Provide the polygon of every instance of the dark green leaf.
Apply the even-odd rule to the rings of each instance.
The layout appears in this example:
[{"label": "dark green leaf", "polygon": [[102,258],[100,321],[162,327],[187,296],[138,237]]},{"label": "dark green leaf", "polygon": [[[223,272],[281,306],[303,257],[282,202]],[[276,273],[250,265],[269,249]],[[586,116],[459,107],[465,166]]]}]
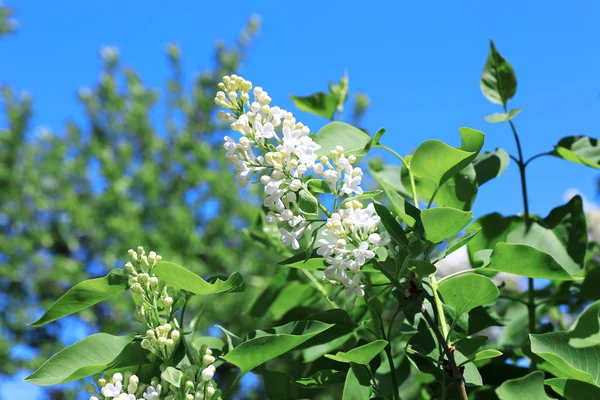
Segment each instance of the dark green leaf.
[{"label": "dark green leaf", "polygon": [[[348,370],[345,382],[342,396],[342,400],[362,400],[369,399],[372,392],[372,387],[368,384],[361,383],[360,375],[364,375],[364,366],[353,366]],[[368,372],[367,377],[368,379]]]},{"label": "dark green leaf", "polygon": [[127,277],[123,270],[116,269],[111,271],[108,275],[102,278],[91,279],[79,283],[70,289],[53,304],[50,307],[40,319],[28,325],[39,327],[68,315],[78,312],[103,301],[117,294],[119,294],[127,290]]},{"label": "dark green leaf", "polygon": [[297,398],[298,394],[297,388],[293,381],[287,374],[276,371],[267,371],[264,372],[263,378],[265,390],[269,400],[292,400]]},{"label": "dark green leaf", "polygon": [[409,242],[405,232],[404,231],[401,226],[390,211],[386,207],[380,203],[376,201],[373,202],[377,214],[381,219],[382,224],[386,229],[391,238],[398,242],[400,244],[404,246],[408,246]]},{"label": "dark green leaf", "polygon": [[510,160],[510,156],[502,148],[498,148],[493,152],[486,152],[477,156],[473,163],[476,173],[478,186],[480,186],[492,179],[498,177],[505,171],[509,164]]},{"label": "dark green leaf", "polygon": [[568,344],[576,348],[595,346],[600,345],[600,301],[597,301],[585,309],[577,318],[569,329],[569,340]]},{"label": "dark green leaf", "polygon": [[512,66],[500,55],[495,46],[493,40],[490,39],[490,51],[480,81],[481,91],[488,100],[494,103],[506,106],[507,102],[515,95],[517,86],[517,80]]},{"label": "dark green leaf", "polygon": [[192,342],[194,347],[198,350],[204,345],[211,349],[215,349],[221,351],[222,351],[226,344],[220,339],[216,337],[208,336],[201,336],[199,337],[194,337]]},{"label": "dark green leaf", "polygon": [[307,190],[301,189],[298,194],[298,207],[303,213],[315,215],[318,214],[318,201],[314,195]]},{"label": "dark green leaf", "polygon": [[398,193],[390,186],[379,178],[378,174],[373,174],[374,179],[377,181],[384,191],[390,202],[392,208],[395,212],[409,227],[413,227],[415,224],[419,215],[419,210]]},{"label": "dark green leaf", "polygon": [[304,388],[311,389],[318,389],[332,385],[344,383],[346,376],[345,372],[329,369],[325,370],[319,371],[308,377],[297,380],[296,384]]},{"label": "dark green leaf", "polygon": [[379,144],[380,139],[383,135],[385,133],[385,129],[384,128],[380,128],[366,145],[364,149],[365,153],[368,153],[372,147],[378,144]]},{"label": "dark green leaf", "polygon": [[324,180],[320,179],[311,179],[307,181],[307,186],[310,192],[314,194],[321,193],[327,193],[327,194],[331,193],[331,189],[329,185]]},{"label": "dark green leaf", "polygon": [[234,273],[225,280],[223,280],[219,277],[210,279],[207,281],[185,268],[170,262],[162,261],[154,268],[153,272],[160,280],[165,282],[169,285],[178,290],[183,290],[198,295],[206,295],[220,293],[226,293],[243,292],[245,288],[244,281],[241,275],[237,272]]},{"label": "dark green leaf", "polygon": [[555,378],[545,380],[545,384],[551,387],[556,392],[567,400],[595,400],[600,399],[600,387],[584,382],[572,379]]}]

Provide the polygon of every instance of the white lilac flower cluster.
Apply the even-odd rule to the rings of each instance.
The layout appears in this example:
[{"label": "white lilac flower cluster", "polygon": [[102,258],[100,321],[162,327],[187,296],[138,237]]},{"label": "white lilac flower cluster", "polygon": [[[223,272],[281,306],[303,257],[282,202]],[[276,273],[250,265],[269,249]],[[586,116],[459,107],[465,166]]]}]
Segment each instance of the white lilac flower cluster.
[{"label": "white lilac flower cluster", "polygon": [[[241,185],[246,186],[255,174],[259,176],[257,180],[264,186],[264,206],[270,210],[266,218],[267,224],[276,224],[279,228],[282,243],[296,250],[301,246],[299,240],[312,223],[306,216],[315,213],[311,208],[309,212],[299,203],[307,198],[317,207],[317,201],[308,189],[307,183],[310,176],[317,176],[324,181],[336,200],[362,194],[361,184],[363,175],[361,168],[355,167],[356,159],[354,155],[345,156],[343,147],[338,146],[326,156],[317,157],[320,146],[309,135],[309,128],[296,120],[292,113],[270,105],[271,99],[266,91],[259,87],[252,88],[252,83],[236,75],[223,77],[215,99],[216,104],[227,109],[218,113],[218,118],[231,121],[231,128],[242,135],[237,141],[226,135],[224,139],[228,158]],[[363,210],[361,204],[355,201],[347,208],[334,213],[329,220],[327,230],[335,240],[336,251],[329,253],[325,258],[331,265],[327,270],[327,278],[341,283],[348,289],[346,294],[364,296],[361,283],[360,268],[373,254],[381,239],[377,233],[379,219],[374,213],[372,205]],[[346,215],[353,212],[359,219]]]},{"label": "white lilac flower cluster", "polygon": [[116,373],[107,379],[107,377],[96,377],[95,380],[100,391],[97,391],[95,386],[91,384],[87,387],[88,393],[92,394],[90,400],[147,400],[161,400],[162,387],[158,378],[152,378],[150,385],[140,383],[139,378],[127,370],[124,374],[120,373]]},{"label": "white lilac flower cluster", "polygon": [[217,388],[217,384],[213,379],[216,369],[213,364],[216,360],[212,353],[212,351],[203,345],[199,353],[202,357],[202,366],[185,366],[181,368],[182,376],[181,384],[179,388],[175,387],[171,387],[170,397],[166,396],[166,400],[204,400],[212,399],[216,400],[221,398],[221,391]]},{"label": "white lilac flower cluster", "polygon": [[160,283],[158,279],[152,272],[162,257],[151,250],[147,256],[143,247],[139,246],[136,251],[130,248],[129,253],[134,262],[127,262],[125,268],[129,275],[129,283],[131,291],[141,296],[141,301],[136,307],[134,318],[148,327],[146,334],[141,343],[142,347],[150,351],[163,360],[168,359],[173,353],[180,339],[179,323],[173,315],[172,310],[174,299],[168,294],[166,285]]}]

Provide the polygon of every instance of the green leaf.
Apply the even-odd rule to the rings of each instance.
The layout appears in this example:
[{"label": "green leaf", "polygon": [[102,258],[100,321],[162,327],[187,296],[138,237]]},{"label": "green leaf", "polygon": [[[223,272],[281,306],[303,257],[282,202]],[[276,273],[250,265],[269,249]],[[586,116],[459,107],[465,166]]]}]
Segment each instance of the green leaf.
[{"label": "green leaf", "polygon": [[[418,195],[427,199],[436,198],[435,203],[439,205],[447,205],[462,204],[461,208],[470,208],[477,189],[470,184],[469,175],[476,179],[473,167],[469,166],[482,148],[485,136],[483,132],[469,128],[464,127],[459,129],[462,139],[461,148],[454,148],[438,140],[429,140],[421,144],[410,159],[406,158],[414,176]],[[454,179],[446,186],[443,198],[437,198],[438,193],[445,184],[468,167],[471,168],[462,173],[467,178]],[[405,188],[409,188],[408,175],[403,167],[402,180]]]},{"label": "green leaf", "polygon": [[[400,165],[395,165],[373,166],[374,162],[369,162],[369,170],[374,179],[381,185],[381,183],[385,184],[403,197],[403,198],[412,200],[412,196],[408,176],[402,176],[403,172],[407,174],[407,170]],[[406,183],[403,182],[406,178]]]},{"label": "green leaf", "polygon": [[413,272],[419,279],[426,277],[435,273],[437,268],[432,264],[426,261],[417,259],[410,259],[407,263],[408,267],[404,274],[409,278],[409,272]]},{"label": "green leaf", "polygon": [[487,343],[488,337],[486,336],[475,336],[470,338],[465,338],[460,340],[454,344],[455,348],[461,352],[464,356],[470,359],[476,355],[479,348]]},{"label": "green leaf", "polygon": [[329,155],[330,151],[334,149],[338,145],[343,147],[345,156],[352,154],[358,156],[366,155],[364,148],[371,139],[369,135],[361,130],[351,125],[339,121],[335,121],[324,126],[313,139],[321,148],[316,152],[317,156]]},{"label": "green leaf", "polygon": [[490,50],[481,78],[480,83],[481,91],[486,98],[493,103],[505,106],[507,102],[516,94],[517,82],[513,67],[500,55],[495,46],[493,40],[490,39]]},{"label": "green leaf", "polygon": [[484,117],[487,122],[492,123],[500,123],[505,122],[511,120],[518,114],[523,110],[519,108],[508,111],[507,113],[495,113]]},{"label": "green leaf", "polygon": [[305,189],[301,189],[298,194],[298,207],[302,213],[315,215],[318,214],[318,201],[315,196]]},{"label": "green leaf", "polygon": [[573,162],[588,166],[593,168],[600,169],[600,146],[597,139],[584,136],[572,136],[561,139],[550,154],[552,155]]},{"label": "green leaf", "polygon": [[192,343],[194,347],[198,350],[204,345],[211,349],[215,349],[221,351],[222,351],[226,344],[220,339],[216,337],[208,336],[201,336],[199,337],[194,337]]},{"label": "green leaf", "polygon": [[484,267],[486,270],[509,273],[521,276],[557,280],[573,280],[573,277],[566,271],[548,254],[527,245],[498,243],[492,253],[488,265]]},{"label": "green leaf", "polygon": [[295,96],[291,95],[290,97],[298,109],[332,120],[337,106],[337,100],[335,96],[328,93],[318,92],[311,95],[303,97]]},{"label": "green leaf", "polygon": [[540,221],[535,221],[528,227],[524,224],[518,225],[507,234],[506,242],[513,244],[525,244],[550,255],[565,270],[574,276],[579,275],[584,265],[584,261],[588,243],[587,227],[586,218],[581,197],[576,195],[566,204],[553,209],[547,217]]},{"label": "green leaf", "polygon": [[263,377],[265,391],[269,400],[290,400],[297,399],[298,395],[298,391],[294,381],[286,374],[281,372],[265,370]]},{"label": "green leaf", "polygon": [[[354,366],[354,365],[348,370],[345,382],[342,396],[342,400],[364,400],[370,398],[372,391],[371,385],[368,382],[368,372],[365,371],[365,366]],[[366,378],[366,382],[361,383],[361,379],[363,382]],[[362,376],[366,373],[366,377]]]},{"label": "green leaf", "polygon": [[173,367],[168,366],[161,374],[161,378],[172,385],[178,388],[180,387],[182,378],[183,378],[183,373],[179,370]]},{"label": "green leaf", "polygon": [[[135,337],[134,333],[124,336],[115,336],[104,333],[98,333],[87,337],[76,343],[63,349],[46,361],[33,373],[24,380],[40,386],[49,386],[72,381],[96,374],[112,368],[134,365],[140,361],[132,357],[115,363],[121,353],[125,350]],[[139,344],[134,345],[139,349]]]},{"label": "green leaf", "polygon": [[365,153],[368,153],[372,147],[378,144],[379,144],[380,139],[383,135],[385,133],[385,129],[384,128],[380,128],[371,139],[365,146],[364,149]]},{"label": "green leaf", "polygon": [[444,303],[453,307],[457,313],[457,317],[479,306],[484,306],[494,302],[499,295],[499,291],[495,284],[486,276],[472,274],[468,275],[459,276],[442,281],[438,289],[443,298]]},{"label": "green leaf", "polygon": [[299,269],[316,271],[317,270],[324,270],[326,267],[325,259],[315,253],[310,254],[308,260],[304,251],[291,257],[285,260],[278,262],[278,265]]},{"label": "green leaf", "polygon": [[161,261],[152,271],[158,278],[177,290],[184,290],[196,295],[206,295],[220,293],[227,293],[244,292],[245,286],[243,278],[237,271],[224,280],[219,277],[212,278],[207,281],[189,270],[172,262]]},{"label": "green leaf", "polygon": [[540,371],[535,371],[521,378],[513,379],[505,381],[501,386],[496,389],[496,393],[500,400],[513,400],[517,399],[530,400],[551,400],[553,399],[545,394],[544,387],[544,374]]},{"label": "green leaf", "polygon": [[600,386],[600,346],[593,346],[582,348],[575,348],[569,344],[569,332],[565,331],[560,331],[542,334],[530,334],[531,350],[536,354],[551,364],[564,375],[562,377],[575,379]]},{"label": "green leaf", "polygon": [[307,389],[318,389],[333,385],[339,384],[344,382],[346,378],[346,373],[342,371],[338,371],[331,369],[322,370],[315,373],[309,377],[303,378],[296,381],[297,385]]},{"label": "green leaf", "polygon": [[127,277],[123,270],[118,269],[114,269],[106,277],[87,280],[79,283],[70,289],[53,304],[50,307],[38,320],[28,325],[39,327],[68,315],[78,312],[103,301],[117,294],[127,291]]},{"label": "green leaf", "polygon": [[371,360],[377,356],[389,343],[385,340],[377,340],[346,352],[339,352],[334,355],[326,354],[325,357],[343,363],[355,363],[367,366]]},{"label": "green leaf", "polygon": [[446,239],[455,235],[461,231],[472,219],[472,213],[453,208],[445,207],[438,208],[432,208],[421,211],[421,219],[425,232],[426,238],[433,243],[440,243]]},{"label": "green leaf", "polygon": [[348,201],[359,200],[357,201],[375,198],[383,192],[382,190],[373,190],[371,191],[364,191],[361,195],[357,195],[352,197],[348,197],[341,203],[342,205],[348,202]]},{"label": "green leaf", "polygon": [[475,355],[464,362],[460,364],[463,365],[469,362],[477,361],[494,358],[501,356],[503,353],[497,350],[493,349],[488,349],[477,353]]},{"label": "green leaf", "polygon": [[383,205],[377,201],[373,201],[374,207],[377,214],[381,219],[383,225],[392,239],[393,239],[403,246],[409,246],[409,242],[405,232],[404,231],[401,226],[389,210]]},{"label": "green leaf", "polygon": [[399,217],[410,227],[414,226],[419,216],[419,210],[407,200],[399,194],[390,186],[380,179],[377,174],[373,174],[373,177],[382,188],[390,202],[392,208]]},{"label": "green leaf", "polygon": [[585,309],[577,318],[569,329],[569,345],[577,348],[595,346],[600,345],[600,301],[597,301]]},{"label": "green leaf", "polygon": [[478,185],[480,186],[492,179],[498,177],[505,171],[509,164],[510,160],[510,156],[502,148],[498,148],[493,152],[486,152],[482,154],[479,154],[473,162],[477,178]]},{"label": "green leaf", "polygon": [[320,179],[311,179],[307,181],[307,187],[311,193],[315,194],[320,193],[325,193],[329,194],[331,193],[331,189],[329,185],[324,180]]},{"label": "green leaf", "polygon": [[493,213],[482,216],[466,228],[467,233],[472,232],[480,228],[482,232],[469,242],[467,247],[471,264],[475,266],[481,265],[477,261],[475,254],[484,249],[493,249],[499,242],[505,242],[509,232],[517,226],[522,223],[522,218],[514,216],[510,217],[505,217],[497,213]]},{"label": "green leaf", "polygon": [[445,252],[444,257],[446,257],[451,254],[455,251],[468,244],[481,230],[481,227],[473,231],[468,232],[464,235],[453,239],[449,241],[447,248]]},{"label": "green leaf", "polygon": [[556,392],[567,400],[596,400],[600,398],[600,388],[591,384],[572,379],[555,378],[545,380],[545,384],[551,387]]},{"label": "green leaf", "polygon": [[315,321],[294,321],[282,326],[274,328],[268,331],[256,331],[249,335],[247,339],[221,358],[239,367],[242,375],[248,372],[267,361],[279,356],[297,347],[310,339],[332,327],[333,325]]}]

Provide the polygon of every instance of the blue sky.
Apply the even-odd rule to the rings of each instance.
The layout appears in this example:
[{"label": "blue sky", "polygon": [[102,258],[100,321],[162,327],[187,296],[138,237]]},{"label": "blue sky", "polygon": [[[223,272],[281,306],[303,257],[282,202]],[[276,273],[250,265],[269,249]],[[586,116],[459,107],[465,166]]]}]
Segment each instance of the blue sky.
[{"label": "blue sky", "polygon": [[[349,72],[351,90],[367,92],[373,102],[364,124],[372,132],[383,126],[388,130],[382,142],[402,153],[408,153],[431,137],[459,146],[458,127],[468,126],[486,131],[486,150],[502,147],[513,154],[517,154],[508,125],[490,125],[482,117],[501,110],[483,97],[479,89],[479,77],[487,55],[489,37],[493,37],[500,51],[513,64],[518,78],[518,91],[508,106],[524,110],[515,120],[526,156],[549,150],[563,136],[582,134],[597,137],[600,126],[600,55],[597,44],[600,37],[600,3],[590,0],[578,2],[576,7],[557,1],[449,2],[351,1],[251,2],[161,1],[127,2],[112,0],[89,2],[70,0],[43,1],[5,0],[15,10],[20,26],[18,33],[0,41],[0,83],[31,92],[34,100],[34,127],[46,126],[59,133],[68,119],[82,120],[82,110],[76,100],[77,89],[96,83],[100,70],[99,48],[108,44],[119,48],[123,63],[136,69],[148,86],[162,88],[169,73],[163,49],[170,42],[180,44],[188,83],[195,74],[211,66],[214,45],[217,38],[231,44],[251,13],[262,16],[262,31],[241,71],[246,78],[268,90],[275,104],[293,110],[288,94],[306,95],[326,88],[327,82]],[[528,171],[531,211],[543,215],[563,201],[563,193],[574,186],[590,198],[594,198],[597,173],[592,169],[547,157],[534,161]],[[499,209],[506,215],[522,211],[518,173],[514,163],[502,177],[483,186],[474,207],[476,216]],[[296,115],[316,132],[326,121],[298,111]]]}]

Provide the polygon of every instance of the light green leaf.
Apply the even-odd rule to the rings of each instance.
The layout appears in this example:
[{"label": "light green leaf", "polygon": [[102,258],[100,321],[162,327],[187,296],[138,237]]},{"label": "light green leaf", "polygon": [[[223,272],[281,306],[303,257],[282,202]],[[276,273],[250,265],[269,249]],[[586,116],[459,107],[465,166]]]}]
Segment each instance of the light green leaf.
[{"label": "light green leaf", "polygon": [[509,273],[521,276],[557,280],[573,280],[573,277],[564,269],[548,254],[527,245],[498,243],[491,254],[488,266],[484,266],[486,270]]},{"label": "light green leaf", "polygon": [[459,276],[445,280],[439,285],[439,293],[442,295],[444,303],[453,307],[457,313],[457,317],[479,306],[484,306],[494,302],[499,295],[499,291],[495,284],[486,276],[472,274],[468,275]]},{"label": "light green leaf", "polygon": [[383,192],[382,190],[373,190],[371,191],[364,191],[361,195],[357,195],[352,197],[348,197],[341,203],[342,205],[348,202],[348,201],[359,200],[357,201],[375,198]]},{"label": "light green leaf", "polygon": [[[412,196],[408,176],[402,176],[402,173],[408,173],[401,165],[394,165],[372,166],[373,162],[369,164],[371,174],[377,182],[381,185],[382,183],[387,185],[387,187],[394,190],[404,198],[412,200]],[[406,183],[404,182],[404,178],[406,178]]]},{"label": "light green leaf", "polygon": [[496,389],[496,393],[500,400],[513,400],[517,399],[530,400],[553,400],[551,397],[547,396],[544,390],[544,374],[540,371],[535,371],[521,378],[513,379],[505,381],[501,386]]},{"label": "light green leaf", "polygon": [[307,181],[307,187],[311,193],[315,194],[320,193],[327,193],[327,194],[331,193],[331,189],[329,185],[324,180],[320,179],[311,179]]},{"label": "light green leaf", "polygon": [[339,121],[335,121],[324,126],[313,139],[313,140],[322,147],[316,153],[318,156],[329,155],[330,151],[334,149],[338,145],[343,147],[345,156],[352,154],[359,156],[366,155],[364,148],[371,139],[369,135],[361,130],[351,125]]},{"label": "light green leaf", "polygon": [[556,392],[567,400],[595,400],[600,399],[600,388],[591,384],[573,379],[555,378],[545,380],[545,384],[551,387]]},{"label": "light green leaf", "polygon": [[517,226],[522,223],[522,218],[514,216],[510,217],[505,217],[497,213],[491,213],[483,216],[476,220],[466,228],[467,233],[472,232],[480,228],[482,232],[470,241],[467,248],[471,264],[475,266],[480,265],[475,258],[475,254],[481,250],[492,249],[500,242],[506,242],[507,234]]},{"label": "light green leaf", "polygon": [[193,294],[200,295],[206,295],[220,293],[226,293],[243,292],[245,288],[243,277],[237,272],[229,276],[226,280],[222,280],[221,277],[213,277],[207,281],[189,270],[172,262],[162,261],[153,269],[153,273],[160,279],[177,290],[185,290]]},{"label": "light green leaf", "polygon": [[478,185],[480,186],[492,179],[498,177],[505,171],[509,164],[510,160],[510,156],[502,148],[498,148],[493,152],[486,152],[482,154],[479,154],[473,162],[477,178]]},{"label": "light green leaf", "polygon": [[561,371],[562,377],[575,379],[600,386],[600,346],[593,346],[582,348],[575,348],[569,344],[569,332],[565,331],[559,331],[543,334],[530,334],[531,350],[536,354],[553,365],[556,369]]},{"label": "light green leaf", "polygon": [[198,350],[204,345],[211,349],[215,349],[221,351],[222,351],[226,344],[220,339],[216,337],[208,336],[201,336],[199,337],[194,337],[192,343],[194,347]]},{"label": "light green leaf", "polygon": [[493,103],[506,106],[507,102],[515,95],[517,86],[517,80],[512,66],[500,55],[495,46],[493,40],[490,39],[490,50],[481,78],[480,83],[481,91],[486,98]]},{"label": "light green leaf", "polygon": [[278,265],[299,269],[316,271],[317,270],[324,270],[326,266],[325,260],[314,252],[310,255],[308,259],[306,253],[305,252],[294,255],[285,260],[279,262]]},{"label": "light green leaf", "polygon": [[492,123],[500,123],[505,122],[509,120],[511,120],[518,114],[523,110],[519,108],[508,111],[507,113],[495,113],[484,117],[487,122]]},{"label": "light green leaf", "polygon": [[249,335],[247,339],[221,358],[239,367],[242,375],[248,372],[267,361],[279,356],[297,347],[310,339],[332,327],[333,325],[315,321],[294,321],[282,326],[274,328],[269,331],[256,331]]},{"label": "light green leaf", "polygon": [[172,385],[178,388],[179,388],[181,384],[181,380],[183,376],[183,373],[179,370],[173,367],[167,367],[161,374],[161,378]]},{"label": "light green leaf", "polygon": [[328,93],[318,92],[311,95],[303,97],[290,95],[290,97],[298,109],[332,120],[337,106],[337,100],[335,96]]},{"label": "light green leaf", "polygon": [[298,194],[298,207],[303,213],[315,215],[318,214],[318,201],[315,196],[305,189],[301,189]]},{"label": "light green leaf", "polygon": [[315,373],[309,377],[303,378],[296,381],[296,384],[304,388],[309,389],[318,389],[332,385],[340,384],[344,382],[346,378],[346,373],[342,371],[338,371],[331,369],[322,370]]},{"label": "light green leaf", "polygon": [[561,139],[555,147],[551,154],[557,157],[573,162],[588,166],[593,168],[600,169],[600,146],[597,139],[584,136],[572,136]]},{"label": "light green leaf", "polygon": [[[27,377],[25,381],[41,386],[49,386],[72,381],[96,374],[112,368],[136,365],[140,360],[129,356],[125,359],[117,360],[120,354],[124,352],[135,337],[134,333],[124,336],[115,336],[104,333],[98,333],[87,337],[80,341],[63,349],[42,364],[34,373]],[[129,352],[140,348],[139,344],[132,344],[133,347],[127,350]]]},{"label": "light green leaf", "polygon": [[[412,157],[406,157],[414,176],[418,195],[427,199],[435,198],[435,204],[453,206],[460,203],[459,208],[470,208],[473,199],[477,191],[475,173],[471,163],[481,150],[485,136],[483,132],[469,128],[464,127],[459,129],[462,139],[461,148],[454,148],[438,140],[428,140],[419,146]],[[405,188],[409,188],[408,176],[403,167],[402,182]],[[462,172],[462,179],[451,179]],[[444,192],[441,198],[436,197],[442,192],[442,187]],[[471,184],[471,174],[473,183]],[[448,181],[448,186],[444,187]]]},{"label": "light green leaf", "polygon": [[488,349],[477,353],[474,357],[469,358],[468,360],[461,363],[461,365],[463,365],[469,362],[477,361],[482,360],[494,358],[501,356],[503,353],[497,350],[492,349]]},{"label": "light green leaf", "polygon": [[597,301],[586,308],[577,318],[569,329],[569,345],[576,348],[595,346],[600,346],[600,301]]},{"label": "light green leaf", "polygon": [[352,365],[347,373],[342,396],[342,400],[362,400],[369,399],[373,389],[369,383],[368,371],[366,371],[366,367],[359,365]]},{"label": "light green leaf", "polygon": [[334,355],[326,354],[325,357],[343,363],[355,363],[367,366],[371,360],[375,357],[387,346],[388,342],[385,340],[377,340],[346,352],[339,352]]},{"label": "light green leaf", "polygon": [[68,315],[78,312],[103,301],[115,295],[127,291],[127,277],[123,270],[118,269],[114,269],[106,277],[87,280],[79,283],[70,289],[53,304],[50,307],[40,319],[28,325],[39,327]]},{"label": "light green leaf", "polygon": [[461,231],[472,219],[472,213],[449,207],[442,207],[423,210],[421,213],[421,218],[427,239],[434,243],[440,243],[446,239],[455,235]]}]

